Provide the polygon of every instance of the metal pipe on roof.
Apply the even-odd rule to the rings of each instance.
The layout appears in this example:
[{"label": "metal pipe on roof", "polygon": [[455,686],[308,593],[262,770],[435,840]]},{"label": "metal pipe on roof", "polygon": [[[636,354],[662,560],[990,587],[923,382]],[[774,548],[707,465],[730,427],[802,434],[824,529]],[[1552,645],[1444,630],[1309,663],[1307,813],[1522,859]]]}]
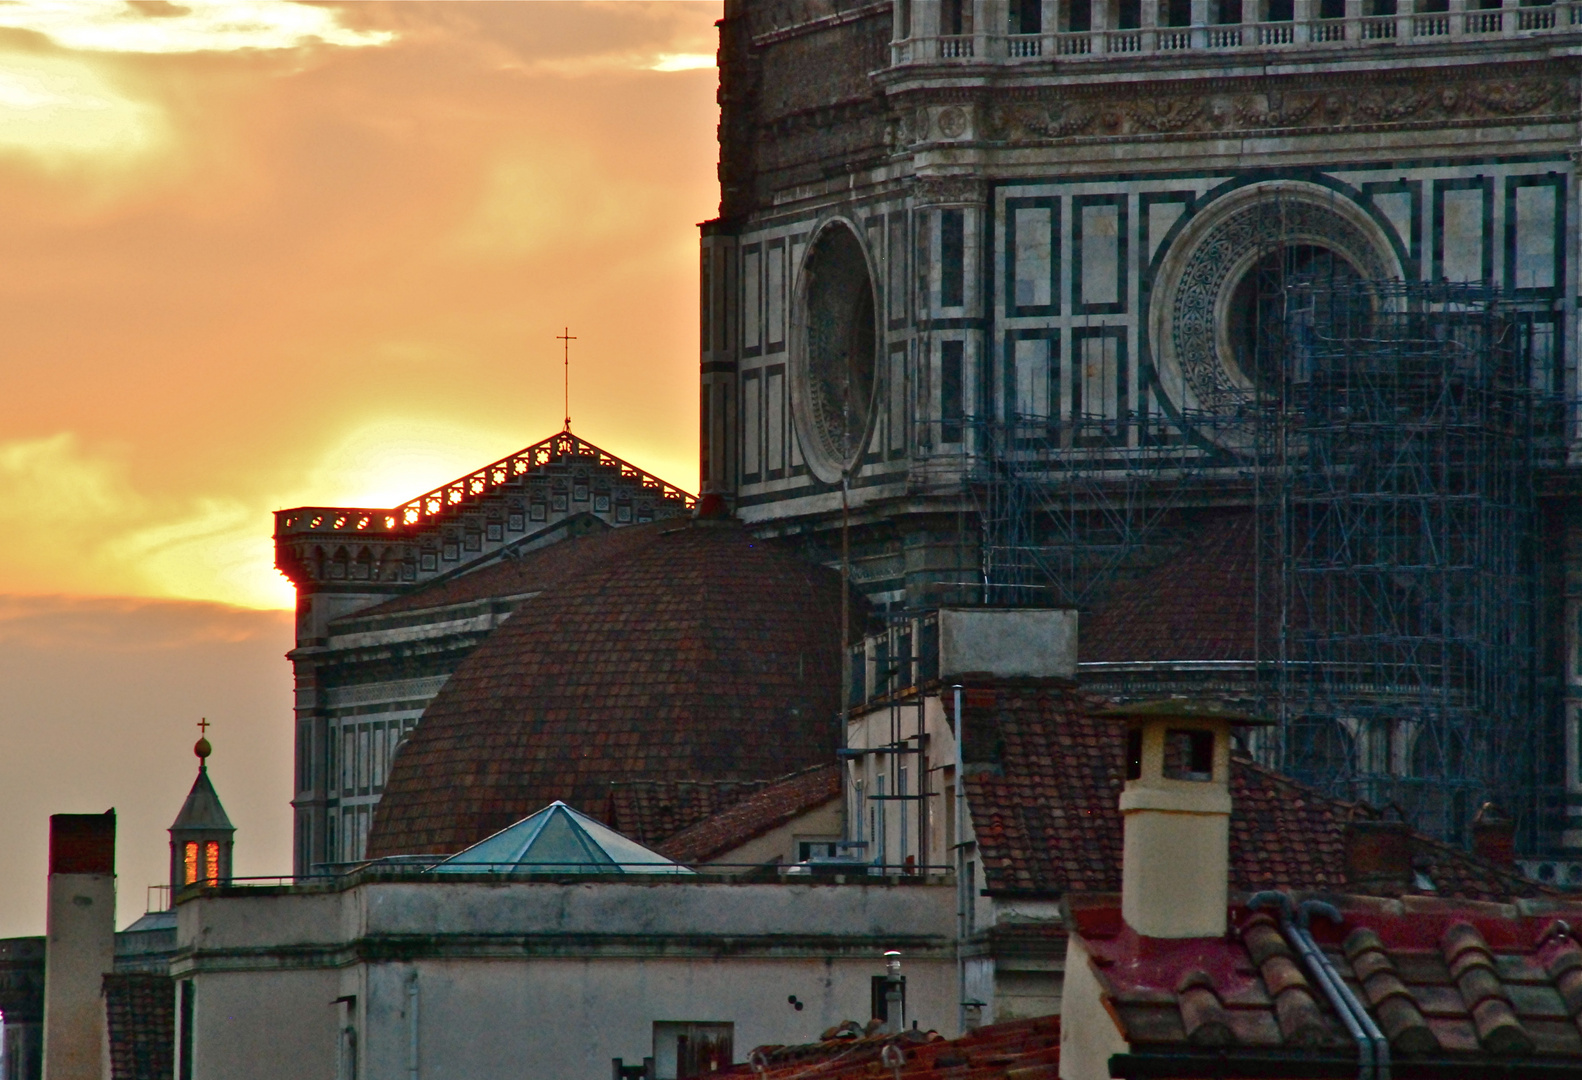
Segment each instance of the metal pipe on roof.
[{"label": "metal pipe on roof", "polygon": [[1314,940],[1306,926],[1312,914],[1320,914],[1337,923],[1343,921],[1337,909],[1326,903],[1309,900],[1302,903],[1298,922],[1293,920],[1291,899],[1287,894],[1272,889],[1254,894],[1248,901],[1249,909],[1274,908],[1278,912],[1282,934],[1301,956],[1306,967],[1347,1029],[1358,1050],[1358,1080],[1390,1080],[1390,1065],[1388,1041]]},{"label": "metal pipe on roof", "polygon": [[954,816],[955,820],[955,860],[958,908],[957,915],[958,937],[957,945],[958,1009],[958,1032],[965,1032],[967,1006],[966,1001],[964,951],[966,939],[966,890],[970,885],[965,879],[964,843],[965,799],[963,754],[964,726],[962,711],[963,686],[956,683],[953,687],[954,696],[955,792]]}]

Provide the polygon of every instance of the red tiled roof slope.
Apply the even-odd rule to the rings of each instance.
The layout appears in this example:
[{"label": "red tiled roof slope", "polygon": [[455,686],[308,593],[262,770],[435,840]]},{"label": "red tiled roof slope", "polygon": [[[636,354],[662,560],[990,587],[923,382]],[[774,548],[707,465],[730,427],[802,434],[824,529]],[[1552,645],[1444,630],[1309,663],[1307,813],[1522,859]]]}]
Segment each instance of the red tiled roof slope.
[{"label": "red tiled roof slope", "polygon": [[704,862],[749,842],[805,812],[839,798],[842,790],[842,770],[836,763],[831,763],[807,769],[774,782],[726,809],[671,836],[656,848],[661,854],[681,863]]},{"label": "red tiled roof slope", "polygon": [[[1093,702],[1075,690],[1047,684],[1002,684],[968,689],[965,699],[967,793],[982,864],[991,891],[1032,893],[1116,892],[1120,887],[1123,823],[1117,804],[1124,782],[1124,737],[1119,723],[1090,715]],[[1236,890],[1348,888],[1343,827],[1360,808],[1324,795],[1238,756],[1232,759],[1230,853],[1231,887]],[[1548,894],[1542,886],[1422,835],[1414,834],[1413,847],[1439,896],[1492,901]]]},{"label": "red tiled roof slope", "polygon": [[[1330,961],[1387,1037],[1397,1076],[1459,1075],[1532,1075],[1522,1067],[1537,1066],[1543,1075],[1582,1075],[1582,953],[1570,926],[1582,924],[1582,905],[1538,901],[1531,908],[1408,897],[1396,901],[1348,896],[1337,900],[1341,925],[1315,918],[1311,931]],[[1157,1056],[1213,1054],[1222,1076],[1262,1075],[1255,1064],[1238,1067],[1237,1053],[1293,1052],[1307,1059],[1307,1076],[1356,1076],[1356,1051],[1333,1009],[1271,914],[1233,908],[1228,935],[1212,938],[1143,941],[1125,925],[1111,900],[1072,908],[1073,933],[1081,936],[1096,976],[1133,1051]]]},{"label": "red tiled roof slope", "polygon": [[839,699],[840,582],[837,574],[801,560],[787,548],[755,539],[738,525],[721,523],[622,529],[580,541],[600,548],[575,575],[552,586],[504,622],[462,663],[430,705],[393,763],[368,841],[369,856],[427,852],[452,853],[558,799],[595,814],[607,806],[610,781],[640,777],[752,779],[829,760]]},{"label": "red tiled roof slope", "polygon": [[1081,660],[1104,662],[1257,660],[1255,588],[1256,578],[1256,521],[1253,511],[1235,510],[1204,517],[1196,526],[1190,540],[1156,569],[1137,578],[1117,583],[1097,609],[1082,622]]},{"label": "red tiled roof slope", "polygon": [[613,829],[651,848],[684,829],[716,814],[759,791],[773,781],[767,780],[747,780],[735,781],[642,779],[612,781],[604,821]]},{"label": "red tiled roof slope", "polygon": [[166,975],[127,973],[103,975],[111,1080],[144,1080],[172,1077],[174,1061],[175,999],[174,980]]},{"label": "red tiled roof slope", "polygon": [[[372,607],[355,611],[347,618],[355,619],[442,607],[492,598],[536,593],[579,572],[587,565],[606,557],[604,548],[596,542],[609,528],[590,516],[588,531],[522,554],[519,558],[506,558],[452,578],[441,579]],[[623,528],[650,533],[677,526],[673,520]]]},{"label": "red tiled roof slope", "polygon": [[[764,1080],[848,1080],[898,1076],[914,1080],[1056,1080],[1059,1064],[1060,1020],[1057,1015],[981,1027],[954,1041],[907,1030],[899,1035],[839,1036],[803,1046],[765,1046],[753,1050],[749,1062],[715,1074],[723,1076],[754,1076]],[[887,1047],[894,1047],[890,1054],[903,1060],[898,1066],[885,1063],[883,1059]]]}]

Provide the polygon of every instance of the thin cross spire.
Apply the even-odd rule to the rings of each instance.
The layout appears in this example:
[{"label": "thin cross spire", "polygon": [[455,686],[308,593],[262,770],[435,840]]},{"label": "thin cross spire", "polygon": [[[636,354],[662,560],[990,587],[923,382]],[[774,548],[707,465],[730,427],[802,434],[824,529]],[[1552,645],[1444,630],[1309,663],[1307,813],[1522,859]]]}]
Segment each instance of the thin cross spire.
[{"label": "thin cross spire", "polygon": [[200,728],[200,734],[206,735],[206,730],[208,726],[212,726],[205,718],[201,718],[197,724]]},{"label": "thin cross spire", "polygon": [[569,404],[569,342],[578,338],[569,334],[569,327],[565,327],[562,334],[555,337],[563,341],[564,393],[564,407],[565,411],[564,430],[569,432],[571,425],[571,418]]}]

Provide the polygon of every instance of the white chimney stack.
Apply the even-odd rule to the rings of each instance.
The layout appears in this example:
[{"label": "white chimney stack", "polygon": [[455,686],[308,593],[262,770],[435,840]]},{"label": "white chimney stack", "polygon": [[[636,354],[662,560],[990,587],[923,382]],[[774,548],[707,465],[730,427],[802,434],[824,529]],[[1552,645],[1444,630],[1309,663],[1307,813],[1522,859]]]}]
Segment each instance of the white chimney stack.
[{"label": "white chimney stack", "polygon": [[104,975],[114,969],[115,878],[114,874],[115,814],[113,809],[101,815],[63,814],[50,817],[50,834],[44,1003],[43,1080],[98,1080],[108,1074],[107,1022],[102,989]]},{"label": "white chimney stack", "polygon": [[1182,700],[1166,700],[1112,708],[1105,714],[1127,725],[1127,780],[1119,804],[1124,820],[1122,917],[1140,935],[1158,938],[1218,937],[1226,933],[1229,865],[1228,846],[1231,799],[1229,789],[1231,727],[1259,722],[1212,704]]}]

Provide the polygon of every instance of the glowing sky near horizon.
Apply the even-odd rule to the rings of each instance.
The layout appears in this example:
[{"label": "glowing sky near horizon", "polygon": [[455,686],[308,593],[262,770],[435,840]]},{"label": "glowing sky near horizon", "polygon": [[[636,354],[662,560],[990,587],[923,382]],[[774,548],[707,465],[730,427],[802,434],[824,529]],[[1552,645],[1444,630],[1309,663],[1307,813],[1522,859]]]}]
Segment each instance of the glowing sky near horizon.
[{"label": "glowing sky near horizon", "polygon": [[270,511],[299,504],[391,506],[550,434],[561,426],[560,327],[573,332],[573,430],[682,487],[696,489],[696,223],[715,214],[715,3],[561,3],[7,2],[0,0],[0,272],[0,594],[194,599],[257,608],[289,607],[293,592],[272,568]]}]

